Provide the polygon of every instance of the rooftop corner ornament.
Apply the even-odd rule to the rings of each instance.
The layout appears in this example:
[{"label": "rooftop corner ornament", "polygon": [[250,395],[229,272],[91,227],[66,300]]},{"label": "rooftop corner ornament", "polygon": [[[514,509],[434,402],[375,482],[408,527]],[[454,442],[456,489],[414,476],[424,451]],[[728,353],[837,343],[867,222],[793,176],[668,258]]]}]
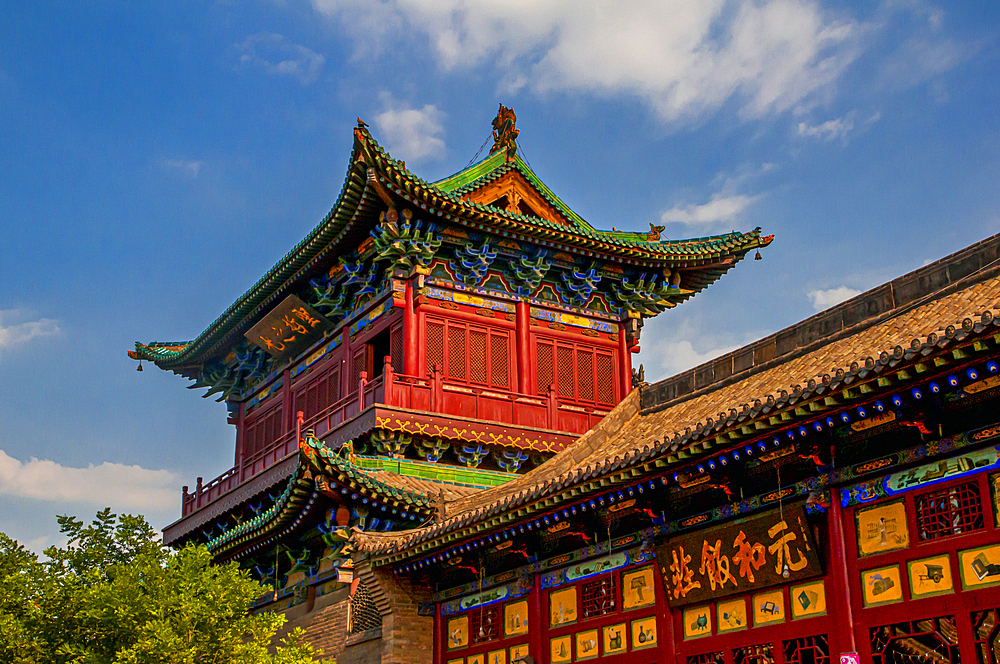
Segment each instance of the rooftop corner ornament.
[{"label": "rooftop corner ornament", "polygon": [[501,104],[496,117],[492,122],[494,143],[490,151],[490,155],[501,150],[505,150],[507,159],[513,159],[517,149],[516,140],[519,134],[519,130],[515,128],[516,120],[516,116],[513,110]]}]

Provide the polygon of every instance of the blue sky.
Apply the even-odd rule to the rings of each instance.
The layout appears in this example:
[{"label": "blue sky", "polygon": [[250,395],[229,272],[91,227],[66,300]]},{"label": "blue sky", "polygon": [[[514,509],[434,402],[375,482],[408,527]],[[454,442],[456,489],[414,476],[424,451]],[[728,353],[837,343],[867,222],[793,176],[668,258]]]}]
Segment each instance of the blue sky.
[{"label": "blue sky", "polygon": [[60,3],[10,3],[0,15],[0,400],[0,529],[36,548],[57,541],[55,513],[89,515],[106,504],[121,512],[142,512],[159,528],[178,517],[181,485],[218,475],[231,465],[235,437],[222,405],[185,388],[187,381],[159,370],[137,372],[124,353],[138,340],[189,340],[197,335],[326,215],[343,182],[356,116],[364,117],[381,143],[424,179],[437,179],[465,167],[486,138],[499,101],[516,108],[526,160],[556,193],[596,227],[645,230],[650,222],[667,224],[667,237],[682,238],[759,227],[778,236],[760,262],[746,261],[702,295],[645,325],[639,359],[655,381],[778,329],[1000,230],[1000,4],[984,1],[941,4],[904,0],[835,3],[817,0],[595,2],[576,0],[300,0],[139,3],[119,1]]}]

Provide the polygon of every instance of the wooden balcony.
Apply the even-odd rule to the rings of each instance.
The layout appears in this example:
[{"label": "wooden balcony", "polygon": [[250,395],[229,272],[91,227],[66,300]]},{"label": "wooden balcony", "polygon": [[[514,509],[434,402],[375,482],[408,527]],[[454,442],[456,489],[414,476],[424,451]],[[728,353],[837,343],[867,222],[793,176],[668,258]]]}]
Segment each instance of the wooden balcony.
[{"label": "wooden balcony", "polygon": [[558,434],[568,442],[594,427],[613,407],[560,400],[553,385],[545,395],[531,395],[445,378],[438,366],[426,378],[395,373],[387,357],[382,376],[370,382],[363,371],[356,390],[316,414],[299,413],[297,426],[254,455],[244,458],[240,464],[204,485],[200,477],[193,493],[184,488],[182,499],[182,518],[198,511],[296,453],[302,432],[312,429],[318,439],[326,439],[374,406],[481,421],[499,425],[511,425],[531,431],[542,430]]}]

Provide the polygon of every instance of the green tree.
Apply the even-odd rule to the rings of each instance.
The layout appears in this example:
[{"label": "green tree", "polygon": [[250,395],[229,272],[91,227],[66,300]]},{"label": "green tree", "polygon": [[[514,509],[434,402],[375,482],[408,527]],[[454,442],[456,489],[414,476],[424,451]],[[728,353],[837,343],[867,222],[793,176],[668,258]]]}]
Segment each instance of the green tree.
[{"label": "green tree", "polygon": [[319,654],[301,640],[301,630],[297,630],[275,645],[275,635],[284,623],[284,616],[271,613],[249,614],[246,608],[266,590],[235,564],[214,565],[205,546],[189,546],[175,552],[161,546],[155,531],[140,516],[118,516],[105,509],[88,525],[71,517],[58,517],[62,532],[69,537],[65,548],[49,547],[42,559],[0,532],[0,661],[34,664],[306,664]]}]

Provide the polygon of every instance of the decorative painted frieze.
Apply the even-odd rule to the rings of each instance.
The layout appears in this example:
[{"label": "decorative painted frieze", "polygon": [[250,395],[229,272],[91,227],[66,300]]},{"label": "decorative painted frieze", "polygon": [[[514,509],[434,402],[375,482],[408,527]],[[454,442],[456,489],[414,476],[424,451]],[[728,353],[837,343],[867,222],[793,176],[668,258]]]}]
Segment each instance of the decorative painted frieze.
[{"label": "decorative painted frieze", "polygon": [[394,208],[380,214],[379,225],[372,233],[376,249],[375,262],[390,261],[390,268],[401,268],[407,271],[415,267],[427,268],[441,244],[441,235],[434,233],[434,223],[428,223],[425,231],[420,221],[413,221],[413,212],[407,208],[399,216]]},{"label": "decorative painted frieze", "polygon": [[514,284],[515,292],[522,297],[529,297],[535,293],[546,274],[552,266],[552,262],[547,257],[545,251],[541,251],[533,260],[522,254],[519,258],[509,260],[513,276],[512,283]]},{"label": "decorative painted frieze", "polygon": [[[636,313],[642,316],[654,316],[669,308],[677,305],[668,298],[680,294],[679,287],[673,285],[666,279],[657,279],[656,275],[649,276],[645,273],[635,280],[631,280],[627,277],[623,278],[621,282],[612,285],[612,291],[615,297],[621,304],[623,311],[630,313]],[[673,273],[679,277],[679,273]]]},{"label": "decorative painted frieze", "polygon": [[467,286],[476,286],[483,280],[489,267],[496,258],[497,253],[491,250],[488,238],[478,247],[470,242],[454,251],[454,259],[450,264],[457,277]]},{"label": "decorative painted frieze", "polygon": [[562,298],[564,302],[573,304],[574,306],[581,307],[585,306],[602,278],[598,273],[598,265],[593,261],[587,269],[572,269],[559,272],[563,283]]}]

